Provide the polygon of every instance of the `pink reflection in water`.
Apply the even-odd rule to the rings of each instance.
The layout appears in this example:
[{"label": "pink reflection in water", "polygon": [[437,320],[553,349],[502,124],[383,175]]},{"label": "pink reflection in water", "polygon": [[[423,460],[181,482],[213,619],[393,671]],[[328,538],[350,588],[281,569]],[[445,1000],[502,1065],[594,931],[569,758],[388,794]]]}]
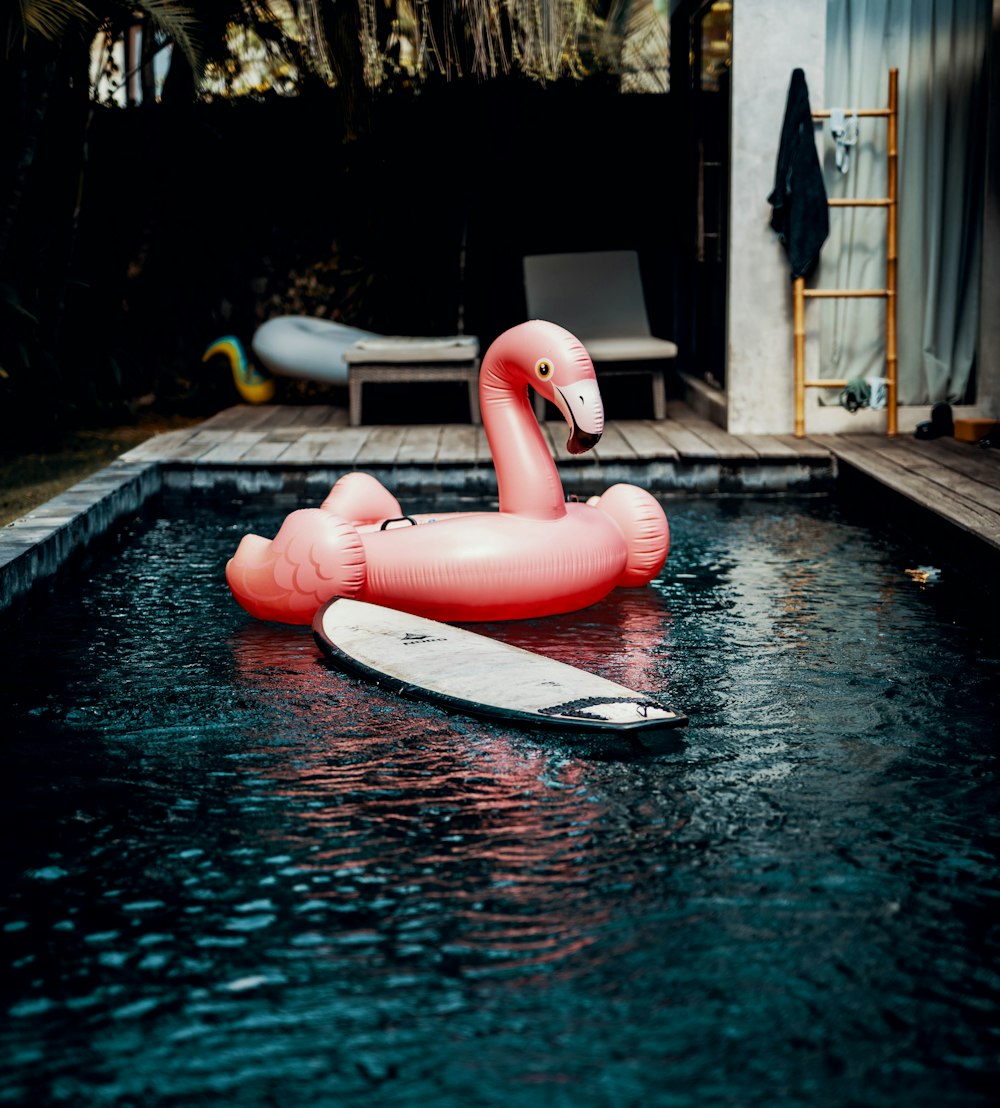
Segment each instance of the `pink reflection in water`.
[{"label": "pink reflection in water", "polygon": [[670,661],[669,636],[671,617],[663,598],[651,588],[618,590],[600,602],[582,611],[542,620],[522,621],[489,625],[489,634],[498,639],[593,672],[640,692],[655,696],[663,694],[665,674]]},{"label": "pink reflection in water", "polygon": [[[260,791],[261,757],[266,758],[270,795],[282,797],[291,818],[260,833],[270,836],[266,850],[290,852],[310,882],[309,899],[328,905],[332,920],[350,910],[375,919],[382,940],[400,945],[398,930],[404,920],[409,938],[403,946],[417,957],[447,960],[464,974],[576,973],[581,953],[606,936],[614,905],[594,889],[616,881],[606,801],[588,789],[584,762],[538,742],[413,704],[329,669],[308,633],[253,623],[233,640],[233,657],[241,685],[261,692],[275,711],[275,729],[283,743],[294,743],[294,755],[283,759],[273,744],[249,752],[246,789]],[[584,613],[486,628],[502,640],[588,669],[644,691],[661,692],[669,620],[661,599],[649,590],[622,591]],[[616,944],[604,941],[602,959]]]}]

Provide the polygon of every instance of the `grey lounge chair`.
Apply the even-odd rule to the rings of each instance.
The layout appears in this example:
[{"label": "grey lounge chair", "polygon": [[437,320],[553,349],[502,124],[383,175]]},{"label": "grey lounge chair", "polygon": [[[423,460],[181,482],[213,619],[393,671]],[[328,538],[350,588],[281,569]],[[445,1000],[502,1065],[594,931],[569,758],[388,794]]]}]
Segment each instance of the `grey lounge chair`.
[{"label": "grey lounge chair", "polygon": [[[651,335],[636,251],[601,251],[526,256],[522,261],[528,316],[548,320],[564,327],[581,340],[591,356],[599,377],[608,374],[647,374],[651,376],[654,419],[666,419],[663,363],[678,356],[675,343]],[[535,411],[539,420],[544,419],[545,400],[535,393]]]}]

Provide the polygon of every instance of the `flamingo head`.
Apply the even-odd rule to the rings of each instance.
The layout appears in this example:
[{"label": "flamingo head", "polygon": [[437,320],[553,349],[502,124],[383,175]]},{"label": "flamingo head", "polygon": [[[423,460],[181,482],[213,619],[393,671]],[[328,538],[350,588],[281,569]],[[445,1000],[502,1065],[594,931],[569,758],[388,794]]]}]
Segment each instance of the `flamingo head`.
[{"label": "flamingo head", "polygon": [[604,430],[603,404],[591,358],[580,340],[563,328],[547,321],[533,320],[511,328],[494,344],[504,376],[525,381],[561,412],[570,430],[566,449],[572,454],[582,454],[597,444]]}]

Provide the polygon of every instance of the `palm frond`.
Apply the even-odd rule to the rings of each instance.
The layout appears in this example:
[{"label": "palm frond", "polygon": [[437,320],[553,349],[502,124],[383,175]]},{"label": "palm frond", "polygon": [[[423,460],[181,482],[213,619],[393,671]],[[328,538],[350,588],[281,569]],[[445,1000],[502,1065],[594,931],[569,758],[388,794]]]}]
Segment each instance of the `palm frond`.
[{"label": "palm frond", "polygon": [[184,54],[193,68],[197,65],[200,55],[200,46],[197,35],[198,20],[192,8],[175,0],[136,0],[135,5],[127,5],[141,10],[153,25],[175,44],[174,45]]},{"label": "palm frond", "polygon": [[74,21],[85,23],[93,20],[95,16],[92,10],[78,0],[18,0],[22,36],[25,41],[30,33],[37,34],[50,41],[57,41]]}]

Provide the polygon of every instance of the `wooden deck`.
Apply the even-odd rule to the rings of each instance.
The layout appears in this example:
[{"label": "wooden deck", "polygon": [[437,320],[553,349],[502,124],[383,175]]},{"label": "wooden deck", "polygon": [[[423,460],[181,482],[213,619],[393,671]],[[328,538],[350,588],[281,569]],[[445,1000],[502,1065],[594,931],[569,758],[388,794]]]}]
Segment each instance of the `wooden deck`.
[{"label": "wooden deck", "polygon": [[838,436],[816,436],[810,441],[828,450],[837,458],[839,468],[850,467],[919,507],[948,522],[1000,554],[1000,451],[959,442],[952,438],[921,440],[904,436],[891,438],[875,435],[842,435]]},{"label": "wooden deck", "polygon": [[[0,530],[0,611],[161,492],[216,492],[221,489],[252,497],[267,492],[294,506],[317,505],[339,475],[358,468],[371,472],[400,496],[455,494],[482,497],[496,494],[492,458],[483,427],[466,424],[350,427],[346,409],[329,406],[235,406],[194,427],[155,436],[88,479]],[[610,420],[596,449],[576,458],[566,452],[564,424],[546,423],[543,429],[568,494],[591,495],[620,480],[639,484],[660,496],[831,492],[859,474],[948,524],[976,559],[1000,555],[1000,452],[946,439],[923,441],[908,437],[854,436],[731,435],[679,403],[670,403],[666,420]]]},{"label": "wooden deck", "polygon": [[[625,479],[642,483],[657,493],[815,491],[831,487],[838,471],[855,470],[1000,552],[1000,452],[948,439],[918,440],[909,436],[856,435],[796,437],[789,435],[732,435],[675,401],[668,404],[668,419],[609,421],[598,447],[581,458],[569,455],[565,448],[565,426],[561,421],[542,424],[549,447],[568,484],[582,484],[584,492],[600,491],[604,482]],[[328,406],[241,406],[224,410],[195,428],[159,436],[126,455],[126,460],[146,460],[203,468],[247,467],[344,469],[363,468],[388,475],[401,487],[475,489],[492,482],[492,457],[483,427],[468,424],[350,427],[345,409]],[[453,480],[442,485],[441,473],[451,471]]]},{"label": "wooden deck", "polygon": [[[469,424],[349,426],[346,411],[332,406],[241,406],[226,409],[194,428],[158,436],[125,455],[126,459],[198,466],[343,467],[410,467],[424,470],[447,467],[492,471],[492,458],[484,427]],[[692,488],[691,480],[708,491],[719,491],[729,477],[761,468],[780,484],[806,468],[833,475],[830,449],[789,435],[734,436],[698,416],[681,403],[668,404],[668,419],[608,421],[601,442],[584,456],[571,456],[565,449],[566,429],[562,421],[542,423],[543,432],[556,463],[584,475],[592,471],[598,481],[602,470],[635,470],[638,477],[652,469],[662,477],[667,464],[680,476],[679,488]]]},{"label": "wooden deck", "polygon": [[[606,479],[632,479],[658,492],[814,491],[846,467],[857,471],[1000,551],[1000,452],[948,439],[920,440],[908,436],[856,435],[797,437],[789,435],[733,435],[697,415],[681,402],[670,402],[667,419],[610,421],[598,446],[582,458],[569,455],[565,448],[565,426],[561,421],[542,424],[551,452],[566,477],[597,487]],[[406,488],[405,470],[425,475],[419,487],[427,487],[426,474],[451,469],[490,482],[493,462],[483,427],[468,424],[350,427],[345,409],[328,406],[241,406],[224,410],[193,429],[158,436],[126,455],[126,460],[146,460],[197,467],[278,467],[365,468],[390,472]]]}]

